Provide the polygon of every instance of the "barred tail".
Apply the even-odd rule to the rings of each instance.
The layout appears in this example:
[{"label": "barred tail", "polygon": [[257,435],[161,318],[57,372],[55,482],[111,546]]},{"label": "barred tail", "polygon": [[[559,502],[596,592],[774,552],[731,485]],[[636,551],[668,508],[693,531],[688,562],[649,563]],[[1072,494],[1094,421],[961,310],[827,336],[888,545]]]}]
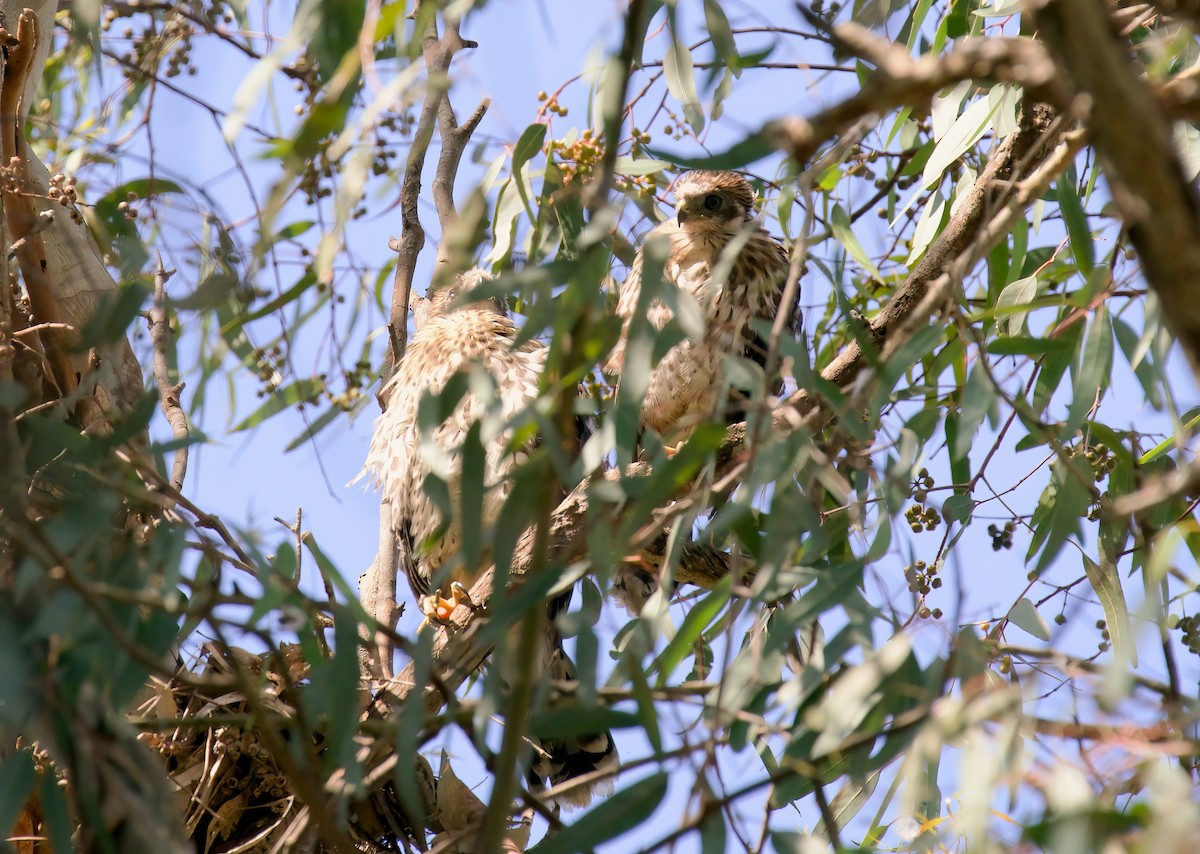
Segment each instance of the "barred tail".
[{"label": "barred tail", "polygon": [[[584,734],[558,740],[542,739],[532,770],[532,774],[554,786],[597,772],[610,772],[606,776],[587,785],[567,792],[557,798],[560,803],[576,807],[587,806],[594,797],[610,794],[613,788],[614,772],[620,763],[615,743],[610,732]],[[566,683],[563,693],[569,695],[573,693],[569,686],[577,680],[575,666],[563,648],[560,635],[552,625],[547,634],[547,676],[560,685]]]}]

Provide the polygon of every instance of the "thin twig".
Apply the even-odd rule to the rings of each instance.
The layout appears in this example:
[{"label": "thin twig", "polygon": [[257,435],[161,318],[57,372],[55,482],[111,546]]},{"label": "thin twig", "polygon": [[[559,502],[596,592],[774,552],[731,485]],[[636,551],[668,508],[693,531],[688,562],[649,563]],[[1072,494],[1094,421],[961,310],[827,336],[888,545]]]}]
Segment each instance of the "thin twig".
[{"label": "thin twig", "polygon": [[[153,348],[154,379],[159,392],[161,407],[172,429],[174,440],[176,444],[169,482],[174,491],[182,491],[187,469],[190,432],[186,415],[181,404],[180,396],[184,383],[171,383],[170,353],[172,349],[170,322],[165,303],[165,285],[175,271],[165,269],[159,252],[154,282],[153,302],[148,313],[148,326]],[[173,502],[164,509],[171,510],[174,506]]]}]

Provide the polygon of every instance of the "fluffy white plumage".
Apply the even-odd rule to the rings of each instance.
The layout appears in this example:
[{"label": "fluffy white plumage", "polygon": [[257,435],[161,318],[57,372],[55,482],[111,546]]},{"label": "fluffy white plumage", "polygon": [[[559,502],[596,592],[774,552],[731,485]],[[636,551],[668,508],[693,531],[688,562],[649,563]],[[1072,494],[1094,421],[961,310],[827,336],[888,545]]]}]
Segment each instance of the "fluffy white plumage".
[{"label": "fluffy white plumage", "polygon": [[[499,300],[463,301],[466,295],[491,277],[482,270],[470,270],[417,305],[415,329],[395,374],[384,390],[387,408],[377,420],[363,474],[381,488],[400,542],[402,566],[417,599],[435,595],[455,580],[468,588],[491,561],[484,555],[481,565],[467,566],[461,556],[462,447],[472,425],[480,424],[484,453],[485,492],[480,523],[485,530],[494,526],[511,491],[510,477],[523,458],[522,450],[509,448],[514,420],[537,398],[547,350],[541,341],[516,344],[518,329]],[[613,769],[619,760],[609,732],[538,744],[531,774],[554,785],[594,771]],[[575,680],[574,666],[565,652],[553,617],[567,605],[567,596],[546,604],[550,618],[534,669],[547,680],[568,683]],[[490,382],[495,392],[481,394],[479,385],[472,385],[443,422],[423,432],[418,414],[423,397],[442,392],[456,375],[465,373]],[[450,525],[423,485],[433,471],[446,483],[454,511]],[[611,779],[560,798],[566,804],[583,805],[612,785]],[[502,649],[496,650],[502,673],[506,670]]]}]

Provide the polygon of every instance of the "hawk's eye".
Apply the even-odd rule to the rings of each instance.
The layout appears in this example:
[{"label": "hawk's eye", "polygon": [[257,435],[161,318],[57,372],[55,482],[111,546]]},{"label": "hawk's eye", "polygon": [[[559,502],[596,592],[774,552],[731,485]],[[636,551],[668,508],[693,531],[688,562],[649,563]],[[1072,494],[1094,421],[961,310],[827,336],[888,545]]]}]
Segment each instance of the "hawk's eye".
[{"label": "hawk's eye", "polygon": [[713,212],[717,211],[722,206],[722,199],[717,193],[710,193],[704,197],[703,206],[706,211]]},{"label": "hawk's eye", "polygon": [[457,297],[458,293],[457,289],[452,289],[447,292],[447,301],[453,301]]}]

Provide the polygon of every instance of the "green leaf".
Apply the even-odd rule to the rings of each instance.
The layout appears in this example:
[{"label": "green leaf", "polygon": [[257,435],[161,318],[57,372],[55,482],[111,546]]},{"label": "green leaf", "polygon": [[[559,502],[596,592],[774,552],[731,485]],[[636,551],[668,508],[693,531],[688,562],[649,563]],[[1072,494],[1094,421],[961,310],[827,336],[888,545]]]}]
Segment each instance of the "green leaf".
[{"label": "green leaf", "polygon": [[48,830],[50,850],[65,852],[74,849],[72,842],[72,835],[75,824],[72,820],[65,793],[62,787],[58,785],[57,775],[50,773],[41,774],[39,782],[39,791],[44,825]]},{"label": "green leaf", "polygon": [[346,414],[339,406],[331,406],[317,418],[308,424],[302,432],[288,442],[284,449],[284,454],[289,453],[308,442],[324,429]]},{"label": "green leaf", "polygon": [[[233,321],[222,327],[222,333],[226,334],[232,332],[248,323],[266,316],[285,307],[296,300],[310,289],[317,285],[317,277],[310,269],[290,288],[267,303],[251,312],[237,315]],[[221,285],[226,289],[226,295],[231,287],[236,285],[236,278],[226,275]],[[190,299],[195,300],[201,288],[197,289]],[[181,307],[197,308],[195,305],[185,306],[180,303],[175,303]]]},{"label": "green leaf", "polygon": [[988,98],[980,98],[971,104],[955,121],[944,137],[939,141],[926,163],[922,176],[922,186],[927,188],[933,186],[942,176],[948,168],[979,140],[988,129],[997,106],[990,104]]},{"label": "green leaf", "polygon": [[1010,283],[1004,287],[997,298],[995,314],[998,319],[997,323],[998,329],[1010,336],[1018,336],[1022,331],[1029,312],[1028,306],[1036,298],[1038,291],[1038,280],[1034,275]]},{"label": "green leaf", "polygon": [[623,156],[618,158],[613,168],[617,174],[630,177],[650,175],[671,167],[671,163],[665,160],[651,159],[637,159]]},{"label": "green leaf", "polygon": [[729,21],[718,0],[704,0],[704,13],[706,26],[718,61],[734,68],[738,67],[739,53]]},{"label": "green leaf", "polygon": [[1074,166],[1070,166],[1056,181],[1056,192],[1061,214],[1067,229],[1072,252],[1078,269],[1085,277],[1090,276],[1094,267],[1094,256],[1092,237],[1084,209],[1076,190],[1077,181]]},{"label": "green leaf", "polygon": [[[971,480],[970,458],[968,453],[958,455],[951,453],[950,463],[952,481],[957,484],[965,484]],[[959,412],[948,412],[945,418],[945,425],[946,441],[949,448],[953,449],[959,447],[962,443],[959,437],[963,432],[961,428],[961,416]],[[971,445],[967,444],[968,451]]]},{"label": "green leaf", "polygon": [[[211,309],[228,300],[237,288],[239,283],[238,277],[231,271],[219,269],[204,277],[190,294],[180,297],[169,297],[169,302],[178,310],[201,311]],[[234,328],[238,328],[247,321],[239,312],[235,323],[229,324]]]},{"label": "green leaf", "polygon": [[976,503],[968,496],[963,494],[955,494],[946,499],[942,508],[942,514],[947,521],[954,521],[964,524],[968,523]]},{"label": "green leaf", "polygon": [[1064,350],[1052,353],[1046,357],[1037,378],[1034,391],[1034,414],[1039,415],[1045,410],[1060,384],[1062,379],[1073,360],[1081,341],[1081,329],[1079,324],[1073,324],[1059,337],[1066,345]]},{"label": "green leaf", "polygon": [[1147,400],[1153,407],[1160,410],[1164,407],[1164,403],[1159,373],[1147,350],[1139,357],[1140,338],[1132,327],[1119,317],[1112,317],[1113,328],[1117,342],[1123,354],[1133,370]]},{"label": "green leaf", "polygon": [[1128,609],[1117,567],[1113,558],[1101,549],[1101,563],[1093,562],[1086,553],[1082,555],[1086,575],[1103,608],[1114,655],[1118,661],[1136,668],[1138,659],[1135,641],[1131,631]]},{"label": "green leaf", "polygon": [[97,204],[110,203],[115,205],[127,199],[129,193],[133,193],[138,199],[144,199],[151,196],[169,193],[184,194],[182,187],[175,182],[168,179],[145,177],[125,182],[112,190],[101,199]]},{"label": "green leaf", "polygon": [[276,241],[292,239],[305,233],[315,225],[315,221],[311,220],[305,220],[296,222],[284,227],[276,233],[275,238]]},{"label": "green leaf", "polygon": [[1111,381],[1114,351],[1114,333],[1106,305],[1102,303],[1097,309],[1088,328],[1073,386],[1073,396],[1068,410],[1067,429],[1074,429],[1080,425],[1107,390]]},{"label": "green leaf", "polygon": [[999,337],[987,344],[989,354],[1006,356],[1019,355],[1038,356],[1056,352],[1063,352],[1069,350],[1070,344],[1062,339],[1037,338],[1027,336]]},{"label": "green leaf", "polygon": [[[1142,455],[1138,460],[1138,465],[1145,465],[1159,457],[1177,445],[1178,441],[1178,437],[1173,435],[1161,442],[1153,448]],[[1190,434],[1200,423],[1200,412],[1197,412],[1186,420],[1183,426],[1186,431]]]},{"label": "green leaf", "polygon": [[232,428],[230,432],[240,432],[256,425],[291,406],[303,402],[309,402],[319,396],[324,389],[324,383],[318,379],[307,378],[298,380],[273,392],[259,408]]},{"label": "green leaf", "polygon": [[909,255],[905,261],[905,266],[912,267],[922,255],[940,232],[944,222],[948,216],[948,206],[946,198],[939,191],[934,193],[925,206],[912,236]]},{"label": "green leaf", "polygon": [[704,631],[722,611],[730,599],[732,584],[732,576],[726,576],[709,594],[690,608],[681,626],[666,648],[651,666],[650,671],[657,671],[659,675],[658,682],[659,687],[664,686],[671,674],[687,652],[693,649],[694,644]]},{"label": "green leaf", "polygon": [[884,693],[889,679],[905,662],[911,654],[911,641],[907,634],[897,634],[882,647],[863,662],[840,676],[823,699],[807,718],[813,729],[821,732],[812,747],[813,754],[819,756],[836,750],[849,735],[864,721],[871,709]]},{"label": "green leaf", "polygon": [[36,782],[36,775],[31,750],[27,748],[10,753],[0,767],[0,827],[5,835],[13,828],[21,809],[26,802]]},{"label": "green leaf", "polygon": [[1006,618],[1015,625],[1042,641],[1049,641],[1051,637],[1049,626],[1045,619],[1040,615],[1032,601],[1023,596],[1013,605]]},{"label": "green leaf", "polygon": [[1041,549],[1041,554],[1034,569],[1035,574],[1040,574],[1052,563],[1069,537],[1079,535],[1081,517],[1085,514],[1091,499],[1090,490],[1084,486],[1093,482],[1091,469],[1080,455],[1066,459],[1059,457],[1054,461],[1050,480],[1040,497],[1031,522],[1033,533],[1027,555],[1027,562]]},{"label": "green leaf", "polygon": [[598,733],[614,729],[641,729],[641,717],[638,713],[599,707],[587,707],[574,704],[567,704],[560,707],[549,708],[536,713],[531,720],[530,732],[540,738],[561,740]]},{"label": "green leaf", "polygon": [[947,36],[952,39],[958,39],[968,34],[973,3],[972,0],[952,0],[947,18]]},{"label": "green leaf", "polygon": [[575,854],[592,849],[601,843],[615,838],[654,816],[667,791],[668,773],[659,771],[620,790],[555,834],[547,837],[530,850],[528,854]]},{"label": "green leaf", "polygon": [[531,219],[535,217],[532,207],[530,203],[522,172],[523,167],[542,150],[547,132],[547,125],[540,123],[533,123],[524,130],[514,147],[512,158],[512,171],[513,179],[517,186],[523,204]]},{"label": "green leaf", "polygon": [[840,205],[835,205],[831,213],[830,222],[831,231],[837,240],[868,273],[873,279],[881,279],[880,273],[855,236],[852,231],[848,214]]},{"label": "green leaf", "polygon": [[680,102],[686,121],[697,134],[703,130],[705,119],[696,85],[694,67],[690,51],[678,38],[674,38],[663,57],[663,69],[668,89],[673,97]]},{"label": "green leaf", "polygon": [[314,30],[310,48],[318,64],[318,76],[322,83],[328,82],[348,55],[357,56],[356,47],[364,21],[365,5],[356,3],[318,3],[309,6],[320,15],[320,21]]},{"label": "green leaf", "polygon": [[975,441],[976,434],[988,412],[995,403],[996,394],[991,382],[981,363],[978,360],[972,369],[962,392],[958,430],[952,453],[955,458],[965,458]]},{"label": "green leaf", "polygon": [[777,146],[770,141],[765,133],[761,131],[749,135],[723,152],[707,156],[698,157],[672,153],[647,146],[646,150],[655,157],[668,161],[676,166],[691,169],[731,170],[745,167],[777,152]]}]

